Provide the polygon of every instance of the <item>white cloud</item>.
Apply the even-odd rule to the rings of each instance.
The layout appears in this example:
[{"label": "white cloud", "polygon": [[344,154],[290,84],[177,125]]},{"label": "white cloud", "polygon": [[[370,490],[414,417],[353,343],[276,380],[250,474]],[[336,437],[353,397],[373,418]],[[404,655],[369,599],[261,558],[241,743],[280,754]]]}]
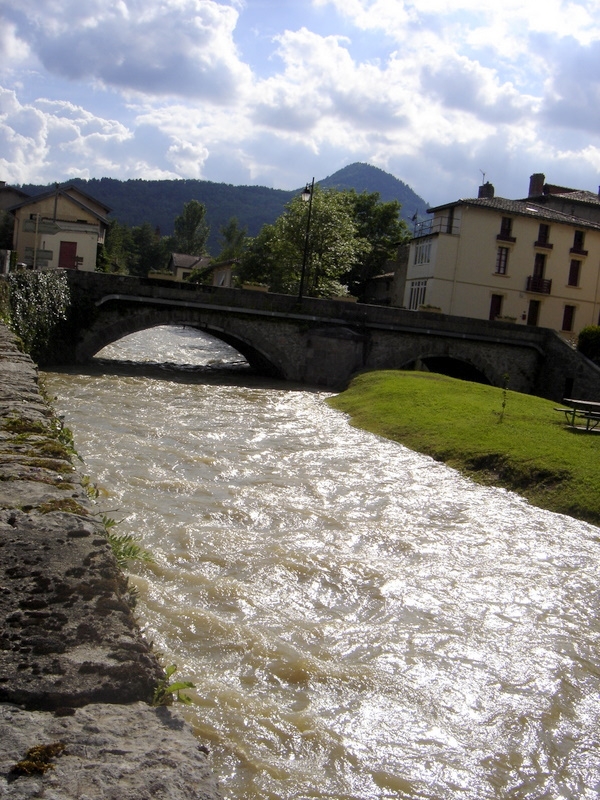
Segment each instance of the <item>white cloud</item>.
[{"label": "white cloud", "polygon": [[29,0],[6,0],[10,23],[23,43],[28,42],[42,65],[50,73],[73,81],[94,80],[106,86],[153,96],[177,96],[208,99],[214,103],[227,103],[242,91],[250,78],[250,70],[238,58],[233,40],[238,14],[234,7],[210,0],[121,0],[117,2],[65,0],[46,2],[43,15]]},{"label": "white cloud", "polygon": [[[236,43],[244,40],[242,0],[45,0],[43,15],[38,0],[2,0],[0,39],[0,141],[0,179],[16,182],[49,182],[76,174],[86,177],[205,177],[232,182],[263,182],[283,189],[301,185],[312,175],[321,177],[352,161],[367,161],[395,173],[433,203],[475,192],[481,168],[498,183],[498,193],[523,195],[530,172],[563,170],[553,181],[573,185],[563,174],[584,177],[598,168],[600,109],[600,22],[596,0],[548,0],[544,3],[509,0],[492,5],[473,0],[314,0],[304,6],[300,27],[282,0],[271,0],[264,30],[257,31],[264,73],[243,62]],[[256,9],[251,24],[261,23]],[[317,25],[327,19],[327,32]]]}]

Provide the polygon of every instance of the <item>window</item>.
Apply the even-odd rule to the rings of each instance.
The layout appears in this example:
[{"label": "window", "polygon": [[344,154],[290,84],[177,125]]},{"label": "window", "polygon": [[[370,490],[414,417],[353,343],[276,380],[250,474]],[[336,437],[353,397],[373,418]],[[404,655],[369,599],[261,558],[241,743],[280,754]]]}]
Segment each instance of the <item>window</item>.
[{"label": "window", "polygon": [[550,241],[550,225],[544,223],[540,223],[538,231],[538,236],[536,241],[534,242],[534,246],[550,249],[554,248]]},{"label": "window", "polygon": [[446,234],[453,234],[454,220],[454,209],[452,206],[449,210],[448,216],[446,222]]},{"label": "window", "polygon": [[512,235],[512,219],[508,217],[503,217],[501,221],[501,225],[500,234],[503,238],[510,238]]},{"label": "window", "polygon": [[427,280],[417,280],[411,282],[409,301],[409,305],[408,306],[410,310],[417,310],[420,305],[424,304],[427,284]]},{"label": "window", "polygon": [[430,262],[431,252],[431,241],[430,239],[416,245],[415,250],[414,264],[417,265],[425,264]]},{"label": "window", "polygon": [[541,223],[539,226],[538,238],[537,243],[539,245],[546,245],[549,243],[549,239],[550,225]]},{"label": "window", "polygon": [[498,247],[497,253],[496,264],[496,274],[506,275],[507,271],[507,265],[509,252],[509,248],[505,247]]},{"label": "window", "polygon": [[546,253],[536,253],[535,256],[533,275],[534,278],[542,279],[544,276],[545,267],[546,263]]},{"label": "window", "polygon": [[516,242],[516,238],[512,234],[512,226],[513,222],[512,218],[508,217],[502,217],[501,222],[500,231],[496,238],[501,241],[507,241],[512,243]]},{"label": "window", "polygon": [[573,247],[571,248],[572,252],[576,252],[584,254],[587,254],[584,249],[585,237],[585,232],[577,229],[574,233]]},{"label": "window", "polygon": [[579,285],[581,266],[581,260],[572,259],[570,263],[569,273],[568,280],[568,285],[577,287]]},{"label": "window", "polygon": [[576,307],[571,305],[565,305],[564,308],[562,327],[562,331],[567,331],[569,332],[573,330],[574,319]]}]

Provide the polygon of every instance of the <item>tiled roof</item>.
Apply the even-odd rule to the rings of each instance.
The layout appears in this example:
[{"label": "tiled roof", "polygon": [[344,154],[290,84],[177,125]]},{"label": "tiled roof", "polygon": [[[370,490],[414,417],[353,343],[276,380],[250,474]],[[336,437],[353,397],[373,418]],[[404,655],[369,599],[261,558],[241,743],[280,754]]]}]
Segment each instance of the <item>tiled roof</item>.
[{"label": "tiled roof", "polygon": [[176,253],[172,253],[173,267],[190,268],[195,268],[205,266],[208,261],[205,264],[201,263],[203,261],[203,257],[199,256]]},{"label": "tiled roof", "polygon": [[[429,209],[429,214],[443,209],[462,205],[486,208],[490,210],[504,212],[509,214],[536,218],[545,221],[561,223],[579,227],[591,228],[600,231],[600,224],[577,216],[560,212],[541,204],[527,200],[514,200],[498,197],[492,198],[481,198],[463,199]],[[593,194],[585,192],[575,194]]]},{"label": "tiled roof", "polygon": [[600,206],[600,197],[598,193],[582,190],[569,190],[561,192],[553,192],[543,197],[550,197],[548,198],[558,197],[567,200]]}]

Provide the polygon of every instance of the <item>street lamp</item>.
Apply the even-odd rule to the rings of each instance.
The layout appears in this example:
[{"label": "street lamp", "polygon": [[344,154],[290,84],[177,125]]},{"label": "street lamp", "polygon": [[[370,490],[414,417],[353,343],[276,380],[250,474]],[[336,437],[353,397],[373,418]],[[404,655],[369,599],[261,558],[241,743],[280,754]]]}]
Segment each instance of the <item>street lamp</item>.
[{"label": "street lamp", "polygon": [[311,217],[313,193],[314,193],[314,176],[310,185],[307,183],[305,188],[301,195],[302,200],[309,203],[304,248],[303,259],[300,280],[298,301],[301,301],[303,297],[304,286],[306,274],[309,246],[309,238]]}]

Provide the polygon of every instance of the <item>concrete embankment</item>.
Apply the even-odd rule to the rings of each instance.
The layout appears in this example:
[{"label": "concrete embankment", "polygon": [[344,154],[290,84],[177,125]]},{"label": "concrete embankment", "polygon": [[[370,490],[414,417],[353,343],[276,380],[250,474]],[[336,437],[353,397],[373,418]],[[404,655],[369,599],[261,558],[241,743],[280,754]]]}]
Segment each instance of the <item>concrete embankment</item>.
[{"label": "concrete embankment", "polygon": [[50,800],[146,800],[212,800],[220,797],[205,750],[173,707],[148,705],[155,687],[164,676],[159,663],[139,632],[131,609],[127,579],[119,569],[84,484],[84,477],[66,447],[50,408],[38,391],[37,371],[32,361],[18,350],[13,334],[0,324],[0,608],[4,622],[0,634],[0,798],[46,798]]}]

